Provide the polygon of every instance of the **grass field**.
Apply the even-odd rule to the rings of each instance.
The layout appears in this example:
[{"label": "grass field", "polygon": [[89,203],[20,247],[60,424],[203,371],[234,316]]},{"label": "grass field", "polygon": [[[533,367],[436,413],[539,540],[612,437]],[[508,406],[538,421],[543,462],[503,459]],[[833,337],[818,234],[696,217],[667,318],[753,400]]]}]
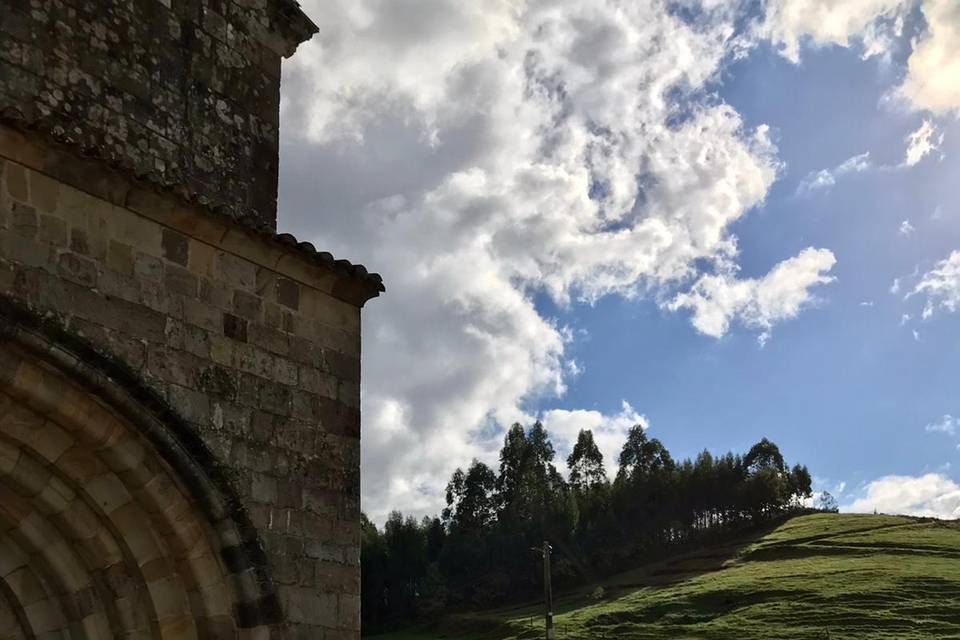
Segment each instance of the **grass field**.
[{"label": "grass field", "polygon": [[[794,518],[765,535],[671,559],[614,577],[605,584],[602,599],[591,598],[591,588],[556,599],[555,608],[558,639],[639,639],[798,640],[960,639],[960,523],[887,516],[816,514]],[[430,627],[403,633],[375,636],[379,640],[500,640],[543,637],[542,605],[530,602],[525,606],[471,614],[451,615]]]}]

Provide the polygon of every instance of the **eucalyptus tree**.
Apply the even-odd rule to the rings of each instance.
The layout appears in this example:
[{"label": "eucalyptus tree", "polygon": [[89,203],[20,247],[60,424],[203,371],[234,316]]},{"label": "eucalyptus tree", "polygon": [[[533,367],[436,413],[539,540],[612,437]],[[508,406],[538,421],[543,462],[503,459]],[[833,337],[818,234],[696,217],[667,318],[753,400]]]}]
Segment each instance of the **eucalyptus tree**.
[{"label": "eucalyptus tree", "polygon": [[595,442],[592,431],[580,429],[576,443],[567,459],[569,485],[578,490],[584,492],[596,486],[607,482],[603,456]]}]

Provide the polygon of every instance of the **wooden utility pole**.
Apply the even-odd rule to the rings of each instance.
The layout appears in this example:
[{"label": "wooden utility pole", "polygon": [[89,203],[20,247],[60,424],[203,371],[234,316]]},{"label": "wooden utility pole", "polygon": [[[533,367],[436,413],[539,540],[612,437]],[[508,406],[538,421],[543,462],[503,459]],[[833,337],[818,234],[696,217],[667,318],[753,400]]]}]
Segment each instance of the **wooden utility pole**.
[{"label": "wooden utility pole", "polygon": [[555,636],[553,623],[551,571],[550,563],[551,557],[551,547],[548,542],[544,541],[542,549],[544,577],[545,603],[545,633],[546,640],[554,640]]}]

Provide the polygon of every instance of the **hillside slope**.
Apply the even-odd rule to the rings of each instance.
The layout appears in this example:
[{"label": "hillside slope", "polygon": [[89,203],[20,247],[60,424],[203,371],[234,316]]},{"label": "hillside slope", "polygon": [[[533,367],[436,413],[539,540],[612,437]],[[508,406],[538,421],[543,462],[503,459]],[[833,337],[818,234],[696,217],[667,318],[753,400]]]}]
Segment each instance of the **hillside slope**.
[{"label": "hillside slope", "polygon": [[[760,538],[675,558],[615,577],[605,585],[601,599],[585,592],[567,595],[556,602],[558,639],[682,639],[753,640],[788,639],[819,640],[960,638],[960,524],[933,520],[885,516],[816,514],[794,518]],[[415,632],[377,636],[381,640],[499,640],[543,637],[542,606],[534,604],[525,607],[450,616],[431,628]]]}]

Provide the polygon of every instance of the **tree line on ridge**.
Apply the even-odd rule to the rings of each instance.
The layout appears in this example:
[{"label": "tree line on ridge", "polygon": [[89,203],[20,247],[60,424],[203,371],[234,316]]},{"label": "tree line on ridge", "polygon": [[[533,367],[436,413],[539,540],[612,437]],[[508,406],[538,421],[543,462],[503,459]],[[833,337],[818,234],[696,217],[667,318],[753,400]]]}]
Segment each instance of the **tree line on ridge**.
[{"label": "tree line on ridge", "polygon": [[801,508],[802,500],[811,497],[811,477],[805,465],[788,466],[777,446],[764,437],[744,455],[729,453],[715,457],[705,450],[694,459],[676,462],[660,441],[649,437],[639,424],[628,432],[613,483],[608,480],[604,460],[591,431],[582,429],[566,462],[567,478],[554,465],[555,450],[543,425],[538,421],[527,429],[516,423],[506,432],[497,470],[476,460],[465,470],[457,468],[446,487],[446,507],[439,516],[417,520],[393,511],[381,530],[363,516],[361,558],[361,594],[364,630],[382,628],[431,617],[447,607],[478,607],[535,596],[543,586],[540,556],[531,549],[547,541],[553,546],[553,583],[558,588],[586,583],[637,564],[667,549],[706,541]]}]

